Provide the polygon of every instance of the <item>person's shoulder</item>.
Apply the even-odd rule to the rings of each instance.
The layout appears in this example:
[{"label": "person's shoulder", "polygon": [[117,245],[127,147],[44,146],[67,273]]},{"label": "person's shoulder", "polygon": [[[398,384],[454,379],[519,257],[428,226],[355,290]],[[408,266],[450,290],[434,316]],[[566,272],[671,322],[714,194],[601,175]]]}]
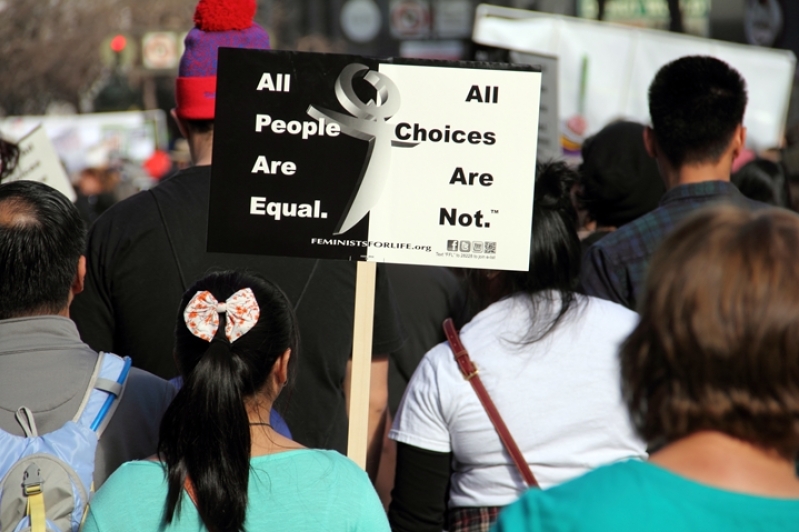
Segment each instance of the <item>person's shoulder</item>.
[{"label": "person's shoulder", "polygon": [[659,207],[622,226],[621,226],[590,246],[587,252],[589,254],[603,254],[609,257],[625,260],[631,256],[648,255],[650,251],[646,244],[651,241],[657,241],[657,236],[662,233],[662,222],[667,210],[663,207]]},{"label": "person's shoulder", "polygon": [[126,390],[130,390],[130,392],[147,396],[165,398],[171,401],[177,392],[177,389],[168,381],[160,377],[139,368],[131,367],[126,386]]},{"label": "person's shoulder", "polygon": [[369,480],[364,470],[359,467],[354,461],[338,452],[333,450],[328,450],[318,449],[313,452],[322,456],[332,464],[338,471],[341,476],[359,481]]},{"label": "person's shoulder", "polygon": [[785,210],[789,212],[793,212],[783,207],[777,206],[752,199],[748,198],[745,198],[744,206],[753,211],[759,211],[769,209],[774,209]]},{"label": "person's shoulder", "polygon": [[[121,425],[112,421],[114,428],[114,433],[126,434],[130,435],[130,430],[136,430],[128,426],[129,422],[141,423],[145,420],[149,420],[147,424],[150,431],[155,431],[154,436],[157,440],[157,428],[161,418],[177,393],[177,389],[168,381],[139,368],[131,368],[125,384],[124,390],[120,398],[119,407],[114,417],[121,417]],[[145,434],[144,427],[140,427],[138,436]]]},{"label": "person's shoulder", "polygon": [[583,333],[572,337],[586,347],[592,346],[592,350],[597,353],[602,352],[613,359],[617,359],[618,346],[633,330],[641,319],[636,312],[618,303],[598,297],[581,295],[580,302],[576,315],[578,327]]},{"label": "person's shoulder", "polygon": [[158,498],[159,494],[167,491],[166,471],[165,466],[160,462],[148,460],[138,460],[125,463],[115,470],[99,489],[90,502],[90,508],[95,517],[105,516],[104,521],[118,512],[121,506],[129,509],[130,502],[135,500],[137,504],[143,503],[144,499]]},{"label": "person's shoulder", "polygon": [[593,490],[598,490],[602,494],[606,488],[614,486],[613,492],[606,494],[614,499],[629,490],[634,490],[639,487],[642,479],[648,477],[647,471],[651,466],[639,460],[626,460],[599,467],[581,476],[542,492],[548,496],[566,498],[581,498],[583,494],[589,493]]},{"label": "person's shoulder", "polygon": [[297,469],[304,471],[303,476],[307,479],[326,479],[336,485],[361,486],[366,484],[371,485],[368,476],[357,464],[347,457],[334,450],[316,449],[301,449],[303,450],[290,451],[276,455],[267,455],[266,461],[284,460],[293,462]]},{"label": "person's shoulder", "polygon": [[182,212],[185,210],[190,212],[194,209],[202,207],[206,209],[210,192],[211,172],[211,166],[200,166],[182,170],[164,179],[155,186],[143,193],[150,196],[150,200],[156,209]]},{"label": "person's shoulder", "polygon": [[343,494],[347,500],[352,500],[352,497],[361,497],[359,501],[361,505],[365,505],[374,504],[378,507],[380,507],[373,485],[366,472],[352,460],[336,451],[317,449],[312,451],[320,460],[329,461],[333,475],[334,485],[343,488]]},{"label": "person's shoulder", "polygon": [[358,469],[357,465],[350,459],[337,451],[325,449],[305,448],[297,448],[278,453],[262,455],[253,458],[254,461],[262,460],[268,463],[281,460],[286,460],[298,462],[306,462],[310,464],[318,464],[321,468],[326,469],[332,467],[347,467],[350,465]]},{"label": "person's shoulder", "polygon": [[142,191],[113,205],[108,209],[94,222],[89,230],[88,241],[88,247],[91,253],[116,253],[123,252],[128,246],[160,224],[160,219],[153,199],[146,191]]},{"label": "person's shoulder", "polygon": [[466,341],[474,341],[479,338],[496,335],[499,329],[507,330],[516,328],[518,322],[527,323],[529,319],[529,308],[530,299],[528,294],[522,293],[517,293],[494,302],[477,313],[461,330],[461,337]]},{"label": "person's shoulder", "polygon": [[609,322],[617,322],[624,326],[637,323],[639,319],[639,315],[634,311],[618,303],[604,299],[592,296],[584,296],[586,299],[587,315],[591,315],[595,313],[601,316]]},{"label": "person's shoulder", "polygon": [[451,348],[448,342],[444,341],[432,347],[424,356],[421,363],[435,367],[439,365],[442,360],[448,360],[453,357]]},{"label": "person's shoulder", "polygon": [[140,486],[158,484],[166,481],[165,471],[165,467],[163,463],[151,460],[137,460],[124,463],[116,470],[111,475],[102,486],[97,495],[121,491],[122,492],[127,492],[131,486]]},{"label": "person's shoulder", "polygon": [[160,462],[142,460],[124,463],[105,481],[91,499],[85,525],[81,530],[155,530],[162,521],[164,501],[168,490],[165,465]]},{"label": "person's shoulder", "polygon": [[112,226],[120,219],[125,219],[126,221],[134,221],[143,217],[146,219],[148,211],[154,211],[155,205],[150,194],[146,191],[141,191],[133,195],[116,203],[110,207],[97,219],[92,227],[92,231],[95,231],[106,226]]},{"label": "person's shoulder", "polygon": [[133,229],[156,222],[161,223],[158,214],[158,207],[154,198],[156,194],[160,194],[187,186],[198,186],[203,185],[202,178],[206,176],[210,179],[210,170],[205,167],[198,167],[184,170],[177,173],[164,180],[151,189],[141,191],[114,204],[101,215],[92,226],[92,233],[115,227],[119,225],[120,220],[124,220],[123,228]]},{"label": "person's shoulder", "polygon": [[641,480],[639,471],[642,464],[633,460],[603,466],[575,479],[546,490],[529,490],[516,502],[506,508],[500,516],[497,532],[543,530],[557,531],[574,530],[594,531],[611,530],[628,530],[619,524],[627,521],[632,511],[638,504]]},{"label": "person's shoulder", "polygon": [[329,508],[329,513],[326,517],[328,525],[327,529],[367,530],[372,531],[389,530],[385,512],[372,484],[365,471],[348,458],[335,451],[316,449],[308,449],[292,453],[298,459],[312,462],[314,468],[302,474],[302,481],[296,493],[304,493],[308,501],[318,497],[319,503]]},{"label": "person's shoulder", "polygon": [[415,386],[426,390],[430,387],[436,387],[440,386],[445,382],[449,382],[454,378],[457,382],[460,377],[460,372],[457,365],[451,348],[448,342],[444,341],[431,348],[423,357],[417,366],[411,379]]}]

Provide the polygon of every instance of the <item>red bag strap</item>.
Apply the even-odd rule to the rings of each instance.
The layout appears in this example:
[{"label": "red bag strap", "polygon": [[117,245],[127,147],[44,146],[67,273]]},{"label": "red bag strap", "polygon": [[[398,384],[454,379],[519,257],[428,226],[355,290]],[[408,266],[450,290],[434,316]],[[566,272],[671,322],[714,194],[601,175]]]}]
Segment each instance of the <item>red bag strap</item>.
[{"label": "red bag strap", "polygon": [[472,386],[505,447],[522,477],[528,487],[540,487],[522,454],[480,379],[477,368],[472,362],[466,349],[462,343],[451,318],[447,318],[443,323],[443,328],[460,370],[464,377]]},{"label": "red bag strap", "polygon": [[194,503],[195,507],[197,507],[197,501],[196,494],[193,483],[192,483],[191,479],[187,476],[184,482],[184,488],[192,502]]}]

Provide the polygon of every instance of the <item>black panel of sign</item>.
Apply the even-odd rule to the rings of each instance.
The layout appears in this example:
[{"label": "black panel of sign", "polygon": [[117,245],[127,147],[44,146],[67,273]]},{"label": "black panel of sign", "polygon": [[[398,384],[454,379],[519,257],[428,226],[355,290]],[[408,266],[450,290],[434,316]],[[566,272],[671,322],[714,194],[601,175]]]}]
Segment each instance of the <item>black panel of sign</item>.
[{"label": "black panel of sign", "polygon": [[[208,251],[276,255],[275,249],[289,256],[360,260],[366,249],[311,246],[311,238],[333,234],[349,204],[366,160],[369,142],[342,134],[331,136],[330,122],[324,124],[325,135],[319,135],[319,122],[308,115],[307,111],[310,104],[345,113],[335,96],[334,83],[345,66],[356,61],[376,70],[378,62],[352,56],[247,50],[220,49],[214,139],[214,154],[209,217]],[[368,216],[344,234],[342,238],[367,240]],[[253,197],[266,199],[255,203],[255,212],[266,212],[268,204],[272,204],[271,213],[255,216],[251,214]],[[369,86],[364,82],[362,87],[356,87],[367,99]],[[284,123],[287,127],[274,127],[277,121]],[[279,204],[279,214],[274,214],[274,204]],[[328,176],[323,182],[317,178],[321,175]],[[286,92],[286,75],[290,88]],[[259,119],[261,132],[256,131]],[[301,130],[295,133],[298,122]]]}]

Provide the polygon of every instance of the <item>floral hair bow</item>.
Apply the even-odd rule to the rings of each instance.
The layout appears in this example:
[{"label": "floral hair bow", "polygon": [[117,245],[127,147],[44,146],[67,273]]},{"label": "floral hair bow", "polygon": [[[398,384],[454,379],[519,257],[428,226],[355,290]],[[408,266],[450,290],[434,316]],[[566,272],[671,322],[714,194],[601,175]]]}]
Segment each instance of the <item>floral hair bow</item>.
[{"label": "floral hair bow", "polygon": [[227,313],[225,333],[231,343],[237,340],[251,329],[258,321],[260,314],[260,310],[253,292],[249,287],[236,292],[223,303],[219,303],[209,291],[200,291],[195,294],[184,310],[184,321],[192,334],[210,343],[216,334],[219,327],[219,313]]}]

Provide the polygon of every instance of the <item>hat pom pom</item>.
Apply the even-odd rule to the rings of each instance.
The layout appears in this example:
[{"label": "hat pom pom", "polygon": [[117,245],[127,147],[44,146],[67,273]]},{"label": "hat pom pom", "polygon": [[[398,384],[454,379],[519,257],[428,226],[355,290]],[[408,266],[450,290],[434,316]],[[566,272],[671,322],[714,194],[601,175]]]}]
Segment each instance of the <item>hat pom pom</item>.
[{"label": "hat pom pom", "polygon": [[256,8],[255,0],[200,0],[195,11],[194,21],[198,29],[208,32],[214,32],[247,29],[252,26]]}]

